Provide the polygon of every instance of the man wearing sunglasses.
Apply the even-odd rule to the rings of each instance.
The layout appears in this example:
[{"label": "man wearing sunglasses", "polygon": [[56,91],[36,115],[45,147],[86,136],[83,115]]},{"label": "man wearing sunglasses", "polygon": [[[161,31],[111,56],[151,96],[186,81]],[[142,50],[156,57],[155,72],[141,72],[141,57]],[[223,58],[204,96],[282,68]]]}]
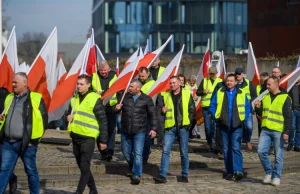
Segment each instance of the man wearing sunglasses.
[{"label": "man wearing sunglasses", "polygon": [[[235,70],[235,74],[237,82],[237,87],[245,92],[248,99],[251,103],[257,96],[256,93],[256,89],[252,82],[244,77],[245,76],[244,71],[242,68],[236,68]],[[247,145],[247,149],[249,150],[252,150],[252,144],[250,143],[252,135],[253,127],[253,117],[251,116],[249,116],[247,120],[246,118],[244,121],[243,138],[243,143],[244,141]]]}]

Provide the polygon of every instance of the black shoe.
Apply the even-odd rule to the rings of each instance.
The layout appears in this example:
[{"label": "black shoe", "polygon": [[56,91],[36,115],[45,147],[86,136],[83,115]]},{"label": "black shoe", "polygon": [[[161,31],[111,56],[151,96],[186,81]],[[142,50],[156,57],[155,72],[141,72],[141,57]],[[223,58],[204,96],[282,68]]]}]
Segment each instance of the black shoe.
[{"label": "black shoe", "polygon": [[100,160],[102,161],[104,161],[108,158],[106,156],[102,155],[101,154]]},{"label": "black shoe", "polygon": [[91,190],[90,190],[89,194],[98,194],[97,190],[95,189]]},{"label": "black shoe", "polygon": [[74,194],[82,194],[78,191],[75,191]]},{"label": "black shoe", "polygon": [[147,165],[148,163],[148,159],[143,159],[143,165]]},{"label": "black shoe", "polygon": [[128,177],[132,177],[133,175],[133,173],[131,172],[129,172],[125,175]]},{"label": "black shoe", "polygon": [[140,182],[140,177],[136,176],[132,176],[131,179],[131,184],[136,185],[138,185]]},{"label": "black shoe", "polygon": [[15,192],[17,189],[17,176],[13,174],[13,179],[12,177],[10,181],[9,179],[9,194],[11,194],[15,193]]},{"label": "black shoe", "polygon": [[300,152],[300,147],[294,147],[294,151],[299,152]]},{"label": "black shoe", "polygon": [[181,179],[183,183],[188,183],[188,177],[184,176],[182,176]]},{"label": "black shoe", "polygon": [[[286,149],[286,151],[291,151],[293,147],[293,145],[289,144]],[[295,146],[295,148],[296,148],[296,147]]]},{"label": "black shoe", "polygon": [[238,172],[234,174],[233,178],[234,179],[232,180],[239,181],[244,177],[242,172]]},{"label": "black shoe", "polygon": [[233,175],[231,174],[227,174],[225,177],[226,180],[233,180]]},{"label": "black shoe", "polygon": [[201,139],[201,136],[199,135],[198,134],[196,138],[198,139]]},{"label": "black shoe", "polygon": [[112,156],[107,156],[106,159],[107,162],[110,162],[112,160]]},{"label": "black shoe", "polygon": [[160,175],[157,177],[152,178],[156,181],[154,182],[159,184],[160,183],[166,183],[167,181],[166,177],[165,177],[161,175]]}]

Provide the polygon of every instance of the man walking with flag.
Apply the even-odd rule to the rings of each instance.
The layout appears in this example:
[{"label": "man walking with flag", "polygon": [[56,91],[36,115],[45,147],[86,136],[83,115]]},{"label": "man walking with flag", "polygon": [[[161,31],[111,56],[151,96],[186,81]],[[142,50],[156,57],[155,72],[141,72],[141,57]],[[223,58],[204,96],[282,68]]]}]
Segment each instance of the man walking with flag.
[{"label": "man walking with flag", "polygon": [[[108,123],[107,122],[108,132],[108,138],[107,149],[103,150],[99,149],[99,150],[101,154],[101,160],[111,161],[114,153],[115,145],[115,141],[116,129],[115,131],[116,123],[116,114],[113,110],[113,107],[117,102],[116,94],[114,94],[111,99],[105,106],[105,110]],[[110,66],[109,66],[108,62],[104,60],[100,62],[99,69],[96,73],[93,73],[92,78],[92,87],[95,92],[100,95],[100,97],[104,95],[106,91],[107,91],[117,78],[115,72],[111,70]],[[99,141],[98,140],[97,145],[99,145]]]},{"label": "man walking with flag", "polygon": [[[262,129],[259,140],[258,149],[258,154],[263,167],[266,173],[266,175],[263,182],[267,184],[270,183],[275,186],[280,185],[280,179],[283,166],[284,154],[284,140],[288,140],[289,131],[292,127],[292,115],[291,100],[287,93],[280,90],[279,87],[279,81],[277,77],[273,76],[268,79],[267,83],[267,87],[270,93],[266,94],[262,101],[256,101],[255,104],[256,111],[258,115],[262,115]],[[271,143],[273,144],[275,156],[275,163],[273,168],[272,163],[268,155]]]}]

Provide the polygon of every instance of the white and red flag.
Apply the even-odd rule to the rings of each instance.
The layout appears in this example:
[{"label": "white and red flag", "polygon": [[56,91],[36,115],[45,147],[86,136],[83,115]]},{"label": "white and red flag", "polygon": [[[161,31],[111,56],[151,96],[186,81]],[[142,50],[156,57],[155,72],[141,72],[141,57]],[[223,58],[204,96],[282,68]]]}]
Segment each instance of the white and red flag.
[{"label": "white and red flag", "polygon": [[210,52],[210,39],[208,39],[208,41],[206,51],[201,65],[198,73],[197,76],[196,84],[199,86],[201,81],[205,78],[209,77],[208,76],[208,73],[211,61]]},{"label": "white and red flag", "polygon": [[96,52],[97,62],[100,63],[100,61],[105,60],[105,58],[102,53],[99,47],[98,46],[97,44],[96,47]]},{"label": "white and red flag", "polygon": [[277,67],[279,68],[280,66],[280,62],[278,60],[277,62],[278,63],[274,66]]},{"label": "white and red flag", "polygon": [[144,55],[146,55],[150,53],[150,49],[149,40],[148,38],[147,41],[146,46],[144,51]]},{"label": "white and red flag", "polygon": [[131,62],[133,62],[139,55],[139,49],[141,48],[138,48],[129,58],[125,63],[123,67],[124,70]]},{"label": "white and red flag", "polygon": [[96,72],[97,68],[97,54],[95,42],[94,37],[94,31],[92,27],[91,32],[91,34],[89,48],[89,52],[87,62],[85,69],[85,73],[90,76],[95,72]]},{"label": "white and red flag", "polygon": [[68,108],[70,99],[72,98],[76,89],[76,85],[78,77],[81,73],[85,63],[86,63],[89,51],[89,43],[90,39],[88,39],[83,48],[77,57],[67,75],[64,81],[58,85],[56,89],[53,92],[52,100],[48,111],[48,119],[49,123],[51,121],[60,119],[63,115],[66,109]]},{"label": "white and red flag", "polygon": [[25,61],[18,66],[20,67],[16,69],[18,70],[14,73],[21,72],[27,73],[28,71],[26,62]]},{"label": "white and red flag", "polygon": [[60,59],[57,65],[56,73],[57,85],[56,87],[60,85],[65,79],[67,75],[67,71],[66,70],[63,62],[61,58]]},{"label": "white and red flag", "polygon": [[19,65],[17,53],[17,43],[16,38],[15,27],[13,27],[5,49],[3,54],[0,66],[0,87],[4,87],[8,89],[10,93],[11,91],[12,93],[12,81],[14,73],[18,72]]},{"label": "white and red flag", "polygon": [[260,81],[260,74],[258,69],[256,60],[252,46],[251,42],[249,42],[248,52],[247,65],[246,77],[256,86],[260,84],[259,79]]},{"label": "white and red flag", "polygon": [[283,77],[283,78],[280,79],[280,84],[279,82],[280,87],[284,89],[288,92],[289,92],[292,87],[293,87],[296,82],[300,77],[300,68],[297,68],[297,69]]},{"label": "white and red flag", "polygon": [[216,66],[218,71],[217,77],[222,78],[220,79],[224,79],[224,78],[226,74],[225,62],[224,57],[223,51],[222,50],[221,55],[218,62]]},{"label": "white and red flag", "polygon": [[300,67],[300,56],[299,56],[297,64],[296,69]]},{"label": "white and red flag", "polygon": [[117,57],[116,62],[116,75],[119,76],[119,57]]},{"label": "white and red flag", "polygon": [[177,75],[178,70],[180,65],[181,57],[182,59],[182,54],[184,50],[185,45],[184,44],[182,48],[178,53],[172,60],[165,69],[161,76],[160,76],[149,90],[147,94],[148,96],[152,97],[157,94],[163,92],[164,92],[170,89],[170,78],[175,75]]},{"label": "white and red flag", "polygon": [[28,86],[31,91],[40,93],[43,97],[47,109],[49,108],[53,91],[56,87],[57,82],[56,78],[57,52],[57,28],[55,27],[37,56],[28,72]]}]

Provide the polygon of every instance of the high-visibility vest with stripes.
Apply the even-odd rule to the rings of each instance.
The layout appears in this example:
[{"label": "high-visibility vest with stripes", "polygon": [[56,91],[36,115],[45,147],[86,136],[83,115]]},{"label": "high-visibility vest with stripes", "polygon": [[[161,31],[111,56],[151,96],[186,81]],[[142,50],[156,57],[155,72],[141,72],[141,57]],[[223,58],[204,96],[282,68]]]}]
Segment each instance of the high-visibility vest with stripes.
[{"label": "high-visibility vest with stripes", "polygon": [[284,131],[284,117],[282,111],[284,103],[288,97],[288,94],[281,94],[275,97],[275,98],[272,103],[271,100],[270,94],[267,94],[262,101],[263,106],[262,117],[262,127],[265,127],[271,130],[282,132]]},{"label": "high-visibility vest with stripes", "polygon": [[[38,93],[32,92],[30,92],[30,97],[32,108],[32,126],[31,139],[38,139],[42,137],[44,133],[44,127],[42,115],[39,109],[40,104],[42,97],[42,95]],[[4,107],[5,107],[5,111],[4,114],[7,115],[13,100],[14,94],[12,93],[6,97]],[[5,122],[4,121],[0,127],[0,131],[1,131]]]},{"label": "high-visibility vest with stripes", "polygon": [[[175,126],[175,117],[174,106],[171,94],[170,92],[164,92],[166,93],[162,93],[162,95],[164,98],[164,103],[167,108],[167,110],[165,116],[165,128],[170,128]],[[186,126],[190,124],[188,108],[189,103],[191,95],[189,91],[185,90],[180,91],[182,92],[182,126]]]},{"label": "high-visibility vest with stripes", "polygon": [[214,90],[218,83],[222,82],[223,80],[219,78],[216,78],[213,84],[211,82],[210,78],[204,78],[203,86],[203,90],[209,89],[208,93],[201,98],[201,107],[209,107],[210,105],[212,95]]},{"label": "high-visibility vest with stripes", "polygon": [[96,139],[99,135],[100,134],[98,121],[97,120],[94,114],[93,110],[98,99],[99,99],[99,95],[93,92],[90,92],[83,100],[80,104],[79,96],[78,94],[74,97],[71,100],[71,106],[73,110],[73,119],[67,131],[68,131],[69,135],[72,132],[81,135],[95,138]]},{"label": "high-visibility vest with stripes", "polygon": [[[92,80],[92,89],[95,91],[103,91],[101,85],[100,79],[97,73],[93,73]],[[117,104],[117,98],[116,94],[114,94],[109,102],[109,105],[112,106],[116,104]],[[109,82],[109,86],[110,88],[113,83],[114,83],[117,78],[117,77],[115,74],[114,76]],[[101,94],[100,97],[101,99]]]},{"label": "high-visibility vest with stripes", "polygon": [[[236,100],[238,111],[239,117],[241,121],[245,120],[245,103],[246,97],[244,92],[240,92],[242,93],[237,93]],[[217,119],[220,118],[222,112],[223,106],[224,97],[225,93],[226,92],[222,91],[222,88],[220,88],[217,93],[217,109],[215,114],[215,118]],[[235,114],[234,112],[233,114]]]},{"label": "high-visibility vest with stripes", "polygon": [[258,97],[260,95],[261,87],[262,89],[261,85],[257,85],[256,88],[256,92]]},{"label": "high-visibility vest with stripes", "polygon": [[141,91],[145,94],[149,93],[148,92],[154,84],[156,82],[153,80],[151,80],[149,81],[142,86]]},{"label": "high-visibility vest with stripes", "polygon": [[250,81],[248,79],[244,78],[247,84],[244,88],[238,88],[240,89],[245,93],[249,101],[250,99],[251,101],[250,90]]}]

